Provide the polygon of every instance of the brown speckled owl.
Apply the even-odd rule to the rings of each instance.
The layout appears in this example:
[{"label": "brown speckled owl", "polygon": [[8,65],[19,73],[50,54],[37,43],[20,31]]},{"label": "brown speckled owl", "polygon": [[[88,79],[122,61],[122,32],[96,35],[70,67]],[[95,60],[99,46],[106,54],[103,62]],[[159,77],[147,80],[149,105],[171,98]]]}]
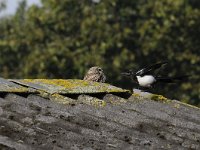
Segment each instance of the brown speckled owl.
[{"label": "brown speckled owl", "polygon": [[105,74],[103,73],[103,69],[97,66],[93,67],[91,67],[88,71],[84,77],[83,81],[84,80],[90,81],[101,82],[105,82],[106,78]]}]

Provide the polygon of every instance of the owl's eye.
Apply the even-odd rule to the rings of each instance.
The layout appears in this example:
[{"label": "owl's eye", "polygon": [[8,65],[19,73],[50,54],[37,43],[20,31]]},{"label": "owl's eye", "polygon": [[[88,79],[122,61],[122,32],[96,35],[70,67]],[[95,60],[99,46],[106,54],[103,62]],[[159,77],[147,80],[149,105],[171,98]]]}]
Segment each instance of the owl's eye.
[{"label": "owl's eye", "polygon": [[100,68],[98,68],[98,71],[104,71]]}]

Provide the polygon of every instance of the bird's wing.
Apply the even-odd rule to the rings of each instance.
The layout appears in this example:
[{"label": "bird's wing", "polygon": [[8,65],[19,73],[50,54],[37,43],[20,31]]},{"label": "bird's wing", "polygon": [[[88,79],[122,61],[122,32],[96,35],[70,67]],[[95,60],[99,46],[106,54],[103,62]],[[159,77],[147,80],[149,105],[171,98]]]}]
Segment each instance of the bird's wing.
[{"label": "bird's wing", "polygon": [[135,73],[136,76],[143,76],[151,72],[152,71],[154,71],[158,69],[163,65],[167,64],[167,62],[159,62],[161,63],[157,63],[153,65],[147,67],[140,70]]}]

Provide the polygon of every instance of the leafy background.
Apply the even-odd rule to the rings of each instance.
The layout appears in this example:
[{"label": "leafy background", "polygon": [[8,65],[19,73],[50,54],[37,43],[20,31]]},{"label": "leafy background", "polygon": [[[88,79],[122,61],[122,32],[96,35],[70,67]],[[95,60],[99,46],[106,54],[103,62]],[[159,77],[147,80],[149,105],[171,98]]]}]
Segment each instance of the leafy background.
[{"label": "leafy background", "polygon": [[[199,81],[200,69],[200,0],[194,0],[124,0],[100,0],[98,3],[91,0],[41,0],[42,6],[33,5],[30,7],[26,7],[26,1],[21,1],[15,15],[0,18],[0,75],[4,78],[82,78],[89,67],[96,65],[101,66],[104,70],[107,77],[107,82],[124,88],[138,88],[135,84],[128,79],[121,76],[120,73],[126,70],[131,69],[135,70],[146,65],[162,61],[169,61],[168,65],[163,71],[165,75],[170,76],[186,74],[191,75],[190,80],[185,82],[173,85],[161,85],[152,92],[158,93],[173,99],[177,99],[195,105],[200,106],[200,85]],[[5,5],[1,4],[0,9],[4,9]]]}]

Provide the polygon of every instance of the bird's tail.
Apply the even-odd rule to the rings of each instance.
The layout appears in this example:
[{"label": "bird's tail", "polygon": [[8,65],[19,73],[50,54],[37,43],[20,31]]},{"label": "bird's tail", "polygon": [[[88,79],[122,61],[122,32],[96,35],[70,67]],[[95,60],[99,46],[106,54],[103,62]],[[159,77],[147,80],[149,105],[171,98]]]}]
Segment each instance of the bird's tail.
[{"label": "bird's tail", "polygon": [[160,82],[169,83],[173,83],[186,80],[188,79],[189,75],[183,75],[183,76],[169,77],[156,77],[156,80]]}]

